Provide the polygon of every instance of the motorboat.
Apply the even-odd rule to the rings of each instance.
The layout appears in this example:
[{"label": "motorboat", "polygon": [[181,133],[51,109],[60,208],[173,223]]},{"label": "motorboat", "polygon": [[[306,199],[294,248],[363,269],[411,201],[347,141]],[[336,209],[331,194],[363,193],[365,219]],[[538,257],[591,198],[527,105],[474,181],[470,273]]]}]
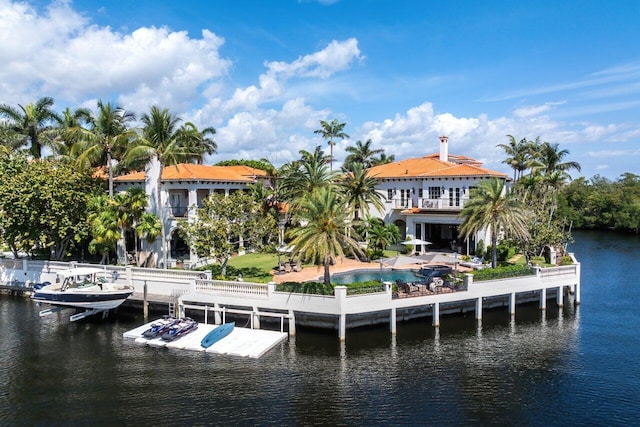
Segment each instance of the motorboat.
[{"label": "motorboat", "polygon": [[235,326],[235,322],[231,322],[229,323],[225,323],[215,328],[204,337],[201,342],[201,345],[203,348],[207,348],[219,341],[230,334],[233,330]]},{"label": "motorboat", "polygon": [[55,283],[46,282],[34,285],[34,292],[31,298],[40,303],[44,303],[63,308],[75,308],[98,311],[107,311],[121,305],[135,290],[132,286],[117,284],[106,280],[106,271],[100,268],[88,267],[80,267],[60,271],[56,273]]}]

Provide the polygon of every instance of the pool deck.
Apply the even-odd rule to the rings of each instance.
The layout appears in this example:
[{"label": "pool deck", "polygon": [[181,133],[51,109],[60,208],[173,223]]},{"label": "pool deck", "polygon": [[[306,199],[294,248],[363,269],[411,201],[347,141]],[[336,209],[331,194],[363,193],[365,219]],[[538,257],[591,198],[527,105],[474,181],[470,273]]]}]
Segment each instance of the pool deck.
[{"label": "pool deck", "polygon": [[[302,271],[282,274],[273,274],[273,282],[280,283],[291,281],[296,281],[300,282],[314,280],[321,280],[324,273],[324,266],[305,266]],[[331,274],[359,269],[379,269],[381,264],[377,261],[371,262],[363,262],[351,259],[344,258],[338,260],[336,264],[331,266],[330,271]],[[453,257],[438,253],[438,254],[432,261],[426,262],[422,259],[416,257],[416,263],[399,266],[394,266],[393,269],[414,269],[418,268],[422,265],[447,264],[452,264],[456,261]],[[465,272],[471,270],[471,268],[464,267],[459,264],[460,260],[458,261],[458,272]]]}]

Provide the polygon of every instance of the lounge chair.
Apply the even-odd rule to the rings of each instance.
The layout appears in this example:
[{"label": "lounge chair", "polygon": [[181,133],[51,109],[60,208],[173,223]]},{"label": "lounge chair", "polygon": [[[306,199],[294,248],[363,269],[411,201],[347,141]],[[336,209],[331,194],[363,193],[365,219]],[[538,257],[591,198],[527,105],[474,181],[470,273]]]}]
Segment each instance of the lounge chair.
[{"label": "lounge chair", "polygon": [[291,273],[293,270],[291,265],[292,264],[288,262],[284,264],[284,272],[287,273]]},{"label": "lounge chair", "polygon": [[292,263],[292,269],[294,272],[298,272],[302,271],[303,268],[301,264],[297,263]]}]

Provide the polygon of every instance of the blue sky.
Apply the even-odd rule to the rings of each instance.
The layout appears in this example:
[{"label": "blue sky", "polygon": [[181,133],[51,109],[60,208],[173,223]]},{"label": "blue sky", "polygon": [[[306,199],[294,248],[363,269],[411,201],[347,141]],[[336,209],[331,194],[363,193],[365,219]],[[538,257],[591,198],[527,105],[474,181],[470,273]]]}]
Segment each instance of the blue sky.
[{"label": "blue sky", "polygon": [[338,162],[344,158],[344,148],[358,140],[372,139],[374,146],[400,158],[421,156],[438,151],[438,135],[448,134],[451,153],[475,157],[492,169],[508,172],[502,151],[495,145],[507,142],[506,134],[558,143],[584,168],[573,177],[600,175],[615,179],[625,172],[640,173],[640,1],[443,1],[146,1],[18,2],[0,0],[0,104],[25,104],[46,95],[56,99],[56,108],[86,106],[94,109],[97,99],[112,101],[140,115],[151,105],[160,105],[201,126],[215,126],[220,152],[209,159],[210,163],[232,158],[266,158],[278,165],[298,157],[298,151],[326,145],[315,133],[320,120],[342,120],[351,139],[340,142],[334,151]]}]

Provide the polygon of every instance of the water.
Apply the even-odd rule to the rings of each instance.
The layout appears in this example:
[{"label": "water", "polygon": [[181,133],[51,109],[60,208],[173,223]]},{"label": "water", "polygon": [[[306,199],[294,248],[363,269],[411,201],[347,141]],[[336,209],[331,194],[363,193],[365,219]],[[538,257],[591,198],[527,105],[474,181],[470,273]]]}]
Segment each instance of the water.
[{"label": "water", "polygon": [[0,300],[0,425],[219,425],[238,424],[445,425],[637,425],[640,414],[639,313],[640,242],[638,238],[594,233],[575,233],[576,242],[571,247],[582,262],[582,305],[559,310],[550,303],[545,317],[534,307],[518,307],[515,324],[510,322],[506,310],[484,312],[483,326],[478,329],[472,316],[442,316],[438,335],[429,324],[431,319],[399,324],[396,338],[385,327],[348,331],[346,344],[339,344],[333,331],[300,330],[298,336],[256,360],[144,347],[122,340],[122,333],[143,323],[139,313],[121,311],[117,318],[71,323],[55,316],[39,319],[37,307],[29,300],[3,295]]},{"label": "water", "polygon": [[417,271],[409,270],[382,270],[378,269],[374,270],[369,270],[361,270],[350,272],[332,274],[331,279],[332,283],[337,284],[344,284],[358,282],[362,282],[378,280],[395,282],[397,279],[411,282],[420,280],[421,278],[417,273]]}]

